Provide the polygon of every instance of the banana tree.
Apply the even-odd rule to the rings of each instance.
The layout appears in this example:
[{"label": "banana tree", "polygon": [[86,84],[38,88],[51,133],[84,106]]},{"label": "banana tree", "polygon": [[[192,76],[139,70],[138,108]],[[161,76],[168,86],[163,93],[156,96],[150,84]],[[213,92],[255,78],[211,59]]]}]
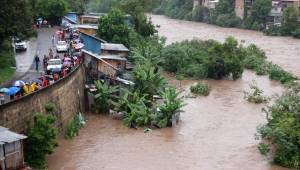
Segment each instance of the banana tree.
[{"label": "banana tree", "polygon": [[157,123],[158,127],[162,128],[165,127],[171,123],[172,116],[177,113],[180,112],[182,112],[181,108],[185,105],[182,97],[178,96],[180,95],[179,91],[178,93],[175,88],[168,88],[163,92],[161,94],[162,98],[164,102],[163,104],[159,106],[159,110],[161,114],[160,113],[157,117]]},{"label": "banana tree", "polygon": [[95,106],[97,110],[103,113],[104,113],[108,112],[111,105],[112,101],[114,97],[114,95],[113,94],[118,91],[117,87],[108,85],[107,83],[104,83],[98,80],[94,82],[97,90],[95,95],[94,96],[95,102]]},{"label": "banana tree", "polygon": [[147,95],[147,99],[152,100],[153,95],[158,94],[164,89],[166,85],[166,81],[165,80],[160,74],[157,68],[153,66],[150,62],[147,62],[142,65],[141,64],[137,65],[133,72],[134,76],[135,84],[135,91],[138,91],[139,93]]}]

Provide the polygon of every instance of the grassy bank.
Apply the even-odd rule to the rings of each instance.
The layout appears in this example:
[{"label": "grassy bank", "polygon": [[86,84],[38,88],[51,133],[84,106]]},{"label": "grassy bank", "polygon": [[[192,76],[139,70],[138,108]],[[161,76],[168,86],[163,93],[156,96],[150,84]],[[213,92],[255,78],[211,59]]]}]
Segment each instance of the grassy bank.
[{"label": "grassy bank", "polygon": [[0,70],[0,85],[5,82],[5,81],[10,79],[13,75],[15,73],[15,69],[13,68],[8,67],[1,69]]}]

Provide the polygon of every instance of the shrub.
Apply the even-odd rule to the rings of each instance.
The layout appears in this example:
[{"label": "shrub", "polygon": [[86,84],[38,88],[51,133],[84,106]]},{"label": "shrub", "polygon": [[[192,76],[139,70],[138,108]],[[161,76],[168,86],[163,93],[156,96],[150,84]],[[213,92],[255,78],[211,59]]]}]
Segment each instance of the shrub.
[{"label": "shrub", "polygon": [[292,32],[293,37],[296,38],[300,39],[300,28],[296,29],[296,30]]},{"label": "shrub", "polygon": [[55,109],[55,104],[51,102],[49,102],[44,105],[46,106],[44,106],[47,113],[53,113]]},{"label": "shrub", "polygon": [[198,95],[208,96],[210,92],[210,88],[208,84],[202,83],[197,83],[197,85],[193,86],[190,87],[190,91],[193,93],[197,94]]},{"label": "shrub", "polygon": [[241,25],[241,19],[233,14],[222,14],[218,16],[216,21],[216,25],[223,27],[237,27]]},{"label": "shrub", "polygon": [[290,73],[284,70],[279,66],[275,64],[273,64],[270,66],[269,73],[269,77],[270,79],[279,81],[283,84],[285,84],[292,83],[295,79],[296,81],[296,77],[295,77]]},{"label": "shrub", "polygon": [[300,97],[299,93],[294,91],[290,91],[283,95],[275,101],[275,103],[266,110],[267,118],[267,123],[264,125],[258,128],[258,133],[260,138],[268,143],[270,143],[273,149],[269,150],[273,156],[273,159],[276,164],[287,167],[298,169],[300,169],[300,147],[299,143],[300,125],[300,118],[299,114],[300,106]]},{"label": "shrub", "polygon": [[259,150],[262,155],[267,155],[270,151],[270,146],[269,145],[264,143],[260,143],[258,147]]},{"label": "shrub", "polygon": [[280,26],[271,26],[263,32],[265,33],[265,34],[269,36],[281,36],[282,34],[282,27]]},{"label": "shrub", "polygon": [[38,169],[45,169],[47,165],[46,164],[45,156],[52,153],[55,147],[59,146],[58,145],[56,141],[57,134],[57,130],[54,127],[55,117],[51,115],[43,115],[39,113],[37,113],[34,117],[33,121],[29,128],[27,132],[28,139],[26,140],[25,155],[25,161],[31,166]]},{"label": "shrub", "polygon": [[254,103],[264,103],[268,101],[268,98],[264,96],[263,95],[263,90],[259,89],[259,87],[255,84],[257,83],[253,81],[252,84],[249,85],[250,89],[250,91],[248,92],[244,92],[245,97],[243,98],[247,99],[247,101]]},{"label": "shrub", "polygon": [[67,125],[65,133],[65,138],[70,139],[74,138],[74,137],[78,136],[79,129],[83,127],[85,123],[84,117],[83,117],[81,113],[77,113],[79,114],[76,114],[69,124]]}]

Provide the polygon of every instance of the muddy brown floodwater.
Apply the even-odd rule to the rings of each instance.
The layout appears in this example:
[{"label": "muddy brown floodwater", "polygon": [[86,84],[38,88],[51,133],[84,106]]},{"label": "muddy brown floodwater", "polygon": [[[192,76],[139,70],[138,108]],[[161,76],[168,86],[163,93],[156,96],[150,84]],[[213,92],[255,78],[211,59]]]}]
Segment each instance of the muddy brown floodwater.
[{"label": "muddy brown floodwater", "polygon": [[[172,128],[167,128],[144,133],[143,129],[135,130],[126,128],[120,120],[115,120],[106,115],[87,115],[88,123],[80,132],[79,136],[72,140],[59,139],[60,145],[51,156],[47,158],[50,170],[96,170],[100,169],[115,170],[283,170],[284,168],[272,165],[265,157],[261,156],[257,148],[259,141],[255,140],[256,127],[265,122],[265,115],[262,111],[263,106],[249,103],[243,99],[243,91],[248,90],[248,85],[254,79],[267,96],[280,95],[284,90],[279,83],[271,81],[265,76],[256,76],[253,72],[245,71],[242,78],[236,81],[224,80],[205,80],[213,87],[209,97],[185,98],[186,105],[182,114],[180,124]],[[153,22],[160,25],[159,33],[167,37],[170,42],[196,37],[203,38],[214,38],[222,41],[230,33],[238,35],[243,39],[256,43],[269,50],[267,54],[269,58],[279,64],[288,68],[295,73],[300,73],[296,68],[298,63],[296,55],[299,41],[288,38],[275,38],[265,37],[259,33],[255,32],[236,29],[226,29],[204,24],[168,19],[162,16],[153,16]],[[172,77],[166,75],[170,83],[179,88],[185,89],[183,94],[188,95],[190,86],[198,81],[186,80],[179,82]],[[271,51],[275,44],[279,45],[275,48],[291,49],[287,51],[275,49]],[[278,55],[284,55],[282,60],[277,59]],[[281,44],[273,41],[282,40]],[[271,42],[265,42],[267,38]],[[295,61],[291,60],[295,57]]]}]

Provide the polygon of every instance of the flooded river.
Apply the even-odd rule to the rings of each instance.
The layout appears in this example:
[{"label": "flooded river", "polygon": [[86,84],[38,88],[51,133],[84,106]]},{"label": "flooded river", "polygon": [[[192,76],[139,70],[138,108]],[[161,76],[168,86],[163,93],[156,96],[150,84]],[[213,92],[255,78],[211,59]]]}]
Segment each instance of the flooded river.
[{"label": "flooded river", "polygon": [[[262,111],[263,106],[249,103],[243,99],[243,91],[248,90],[248,85],[252,80],[256,80],[258,86],[264,89],[266,95],[271,96],[282,93],[283,89],[279,83],[271,81],[266,77],[259,77],[249,71],[245,71],[242,78],[236,81],[224,80],[219,81],[213,80],[207,80],[213,89],[208,97],[185,98],[186,105],[181,116],[181,121],[178,126],[144,133],[142,129],[136,130],[127,128],[119,121],[105,115],[87,115],[88,121],[87,126],[80,131],[80,136],[72,140],[60,140],[60,145],[52,155],[48,157],[49,170],[96,170],[100,169],[115,170],[219,170],[283,170],[284,168],[271,165],[265,157],[261,156],[257,148],[258,142],[255,138],[256,127],[265,122],[265,115]],[[180,41],[186,38],[191,38],[195,37],[222,40],[229,35],[239,35],[240,39],[255,43],[266,49],[269,59],[288,68],[295,73],[300,73],[296,65],[300,63],[291,59],[295,58],[299,60],[296,55],[299,41],[288,38],[278,38],[265,37],[261,34],[256,32],[234,29],[225,29],[204,24],[173,20],[160,16],[153,16],[153,22],[160,25],[159,33],[167,37],[169,42]],[[182,93],[188,95],[189,87],[198,81],[186,80],[179,82],[168,75],[170,83],[186,90]],[[275,44],[280,46],[271,51]],[[285,56],[280,61],[277,56]],[[285,51],[286,48],[291,50]]]}]

